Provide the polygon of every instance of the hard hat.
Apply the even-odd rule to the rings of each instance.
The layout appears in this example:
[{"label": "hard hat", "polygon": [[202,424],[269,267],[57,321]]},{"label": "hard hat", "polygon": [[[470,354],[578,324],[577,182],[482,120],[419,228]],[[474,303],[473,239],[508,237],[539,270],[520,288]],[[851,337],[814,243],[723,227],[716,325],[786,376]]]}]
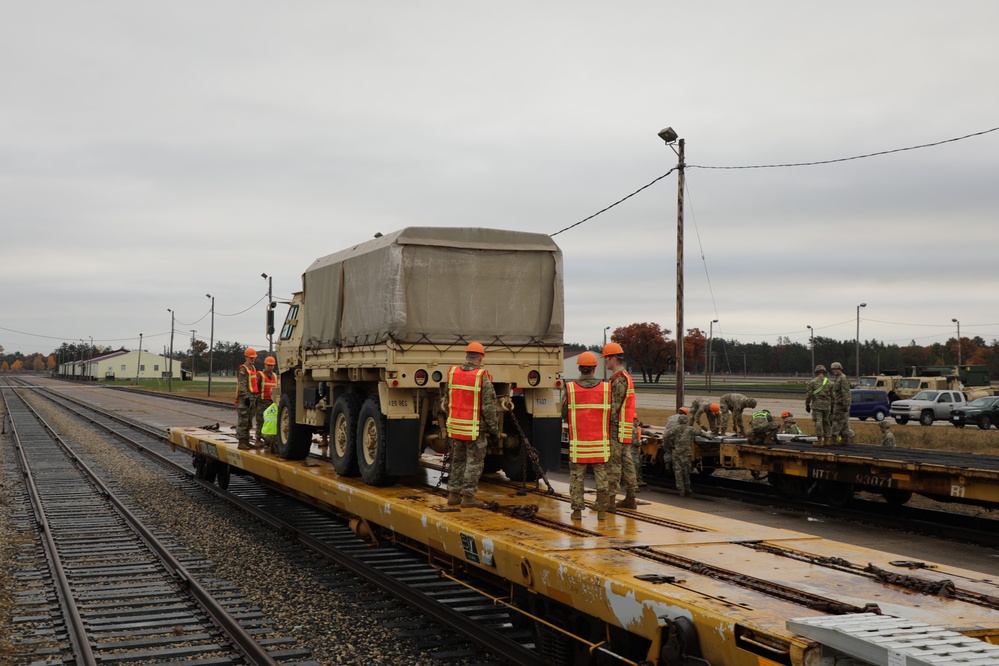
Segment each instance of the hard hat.
[{"label": "hard hat", "polygon": [[578,367],[597,367],[597,359],[594,353],[589,351],[584,351],[578,356],[577,363]]},{"label": "hard hat", "polygon": [[720,405],[717,403],[712,403],[709,405],[709,409],[712,413],[716,414],[720,413]]},{"label": "hard hat", "polygon": [[275,365],[276,363],[276,359],[272,356],[268,356],[265,360],[265,365]]},{"label": "hard hat", "polygon": [[485,355],[485,351],[483,345],[478,342],[472,342],[467,345],[466,349],[466,353],[475,353]]},{"label": "hard hat", "polygon": [[689,415],[689,410],[686,406],[681,406],[677,411],[682,414]]},{"label": "hard hat", "polygon": [[815,366],[814,373],[820,373],[818,372],[826,373],[826,368],[824,365],[820,364]]},{"label": "hard hat", "polygon": [[247,347],[244,353],[244,356],[250,358],[257,358],[257,352],[251,347]]},{"label": "hard hat", "polygon": [[842,370],[842,366],[840,362],[833,362],[830,367],[832,369],[838,369]]},{"label": "hard hat", "polygon": [[624,351],[620,344],[614,342],[610,342],[605,344],[602,350],[602,357],[614,356],[619,355],[624,355]]},{"label": "hard hat", "polygon": [[792,417],[792,414],[788,411],[786,410],[782,412],[781,417],[786,419],[787,418]]}]

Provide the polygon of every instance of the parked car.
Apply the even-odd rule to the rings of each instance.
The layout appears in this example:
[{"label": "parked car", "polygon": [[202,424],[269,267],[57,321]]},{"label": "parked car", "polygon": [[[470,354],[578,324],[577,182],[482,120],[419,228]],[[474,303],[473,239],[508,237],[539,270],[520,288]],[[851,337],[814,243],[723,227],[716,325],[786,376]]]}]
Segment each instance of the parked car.
[{"label": "parked car", "polygon": [[890,403],[888,394],[885,390],[869,389],[851,389],[851,397],[850,416],[865,420],[870,417],[880,422],[890,413]]},{"label": "parked car", "polygon": [[921,425],[929,426],[936,420],[950,420],[951,410],[964,408],[968,403],[962,391],[943,391],[931,390],[919,392],[910,399],[899,400],[891,403],[890,414],[898,424],[906,424],[910,419],[918,420]]},{"label": "parked car", "polygon": [[989,396],[976,399],[964,406],[952,409],[950,415],[951,423],[957,427],[963,427],[967,424],[973,424],[984,430],[988,430],[993,424],[999,424],[999,396]]}]

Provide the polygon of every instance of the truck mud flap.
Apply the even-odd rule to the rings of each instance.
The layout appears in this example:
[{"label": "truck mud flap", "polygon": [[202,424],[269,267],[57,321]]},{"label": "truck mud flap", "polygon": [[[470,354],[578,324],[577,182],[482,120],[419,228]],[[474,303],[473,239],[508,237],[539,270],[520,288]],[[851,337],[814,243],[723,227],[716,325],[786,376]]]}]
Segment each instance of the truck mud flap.
[{"label": "truck mud flap", "polygon": [[561,418],[540,418],[534,417],[532,421],[532,425],[530,437],[532,444],[538,452],[539,459],[542,467],[546,471],[558,470],[561,463],[561,445],[562,423]]},{"label": "truck mud flap", "polygon": [[386,444],[387,449],[386,474],[393,476],[407,476],[417,474],[420,469],[419,460],[420,452],[418,444],[419,426],[419,421],[415,419],[387,419]]}]

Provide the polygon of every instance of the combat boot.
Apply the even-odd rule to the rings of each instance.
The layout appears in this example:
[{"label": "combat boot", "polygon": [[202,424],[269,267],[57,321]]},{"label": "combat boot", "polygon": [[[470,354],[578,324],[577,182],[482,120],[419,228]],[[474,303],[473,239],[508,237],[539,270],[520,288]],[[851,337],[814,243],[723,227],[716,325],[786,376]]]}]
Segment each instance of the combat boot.
[{"label": "combat boot", "polygon": [[574,521],[581,520],[581,510],[579,509],[575,509],[573,510],[572,510],[570,518]]},{"label": "combat boot", "polygon": [[624,499],[616,503],[616,508],[637,509],[637,501],[634,490],[628,488]]},{"label": "combat boot", "polygon": [[462,503],[462,498],[460,493],[453,492],[449,492],[447,500],[447,505],[452,506],[458,505]]},{"label": "combat boot", "polygon": [[248,438],[240,438],[238,441],[238,450],[250,450],[251,448]]},{"label": "combat boot", "polygon": [[606,520],[607,516],[607,512],[605,511],[598,511],[597,517],[598,521],[602,521]]},{"label": "combat boot", "polygon": [[485,502],[481,500],[477,499],[473,496],[466,496],[462,498],[462,499],[460,504],[461,508],[481,508],[485,507]]}]

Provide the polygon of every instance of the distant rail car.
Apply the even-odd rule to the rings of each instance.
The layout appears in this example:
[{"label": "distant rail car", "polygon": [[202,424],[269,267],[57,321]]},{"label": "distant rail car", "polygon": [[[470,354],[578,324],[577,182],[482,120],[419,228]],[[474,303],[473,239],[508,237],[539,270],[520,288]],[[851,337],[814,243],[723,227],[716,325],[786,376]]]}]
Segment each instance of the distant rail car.
[{"label": "distant rail car", "polygon": [[[439,472],[424,463],[419,472],[395,486],[371,486],[361,479],[339,476],[330,462],[315,459],[289,460],[257,450],[240,452],[232,435],[195,428],[172,428],[170,441],[217,465],[235,466],[267,483],[357,518],[351,521],[379,539],[403,543],[429,555],[446,576],[457,570],[499,585],[510,593],[493,601],[520,612],[525,626],[534,629],[540,663],[575,664],[649,663],[658,666],[812,666],[832,663],[843,654],[821,639],[809,638],[788,626],[809,627],[820,619],[866,612],[939,627],[973,639],[972,648],[996,655],[999,642],[999,582],[992,576],[839,543],[804,534],[736,521],[679,507],[644,504],[640,511],[621,511],[600,522],[593,511],[573,522],[565,484],[555,483],[558,494],[533,493],[526,499],[517,496],[518,485],[499,476],[483,478],[478,497],[498,503],[498,510],[448,508],[443,492],[434,489]],[[944,585],[948,595],[935,594]]]},{"label": "distant rail car", "polygon": [[721,466],[727,469],[739,469],[766,473],[769,481],[784,496],[800,496],[810,492],[825,494],[832,504],[845,503],[859,490],[882,494],[889,503],[904,504],[914,492],[939,501],[979,505],[991,508],[999,507],[999,456],[919,449],[898,448],[888,449],[878,446],[855,445],[814,448],[808,443],[788,441],[774,447],[756,446],[744,442],[723,442],[719,447]]}]

